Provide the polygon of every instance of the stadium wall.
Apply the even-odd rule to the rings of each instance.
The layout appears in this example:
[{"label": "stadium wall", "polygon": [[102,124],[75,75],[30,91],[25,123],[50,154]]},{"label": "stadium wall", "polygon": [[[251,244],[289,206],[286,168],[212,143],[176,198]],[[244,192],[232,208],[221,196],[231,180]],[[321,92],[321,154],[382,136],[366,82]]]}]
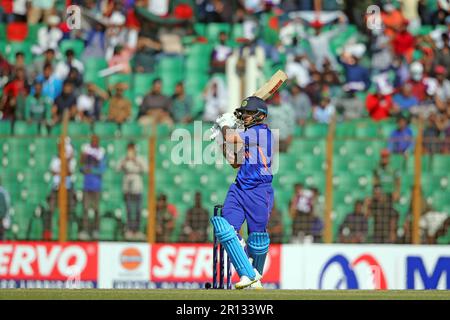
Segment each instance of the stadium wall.
[{"label": "stadium wall", "polygon": [[[5,242],[0,244],[0,288],[133,288],[201,288],[212,279],[212,246],[208,244],[162,244],[150,245],[145,243],[77,242],[61,243],[38,242]],[[320,244],[300,245],[272,245],[266,266],[264,280],[265,288],[300,289],[450,289],[450,246],[374,245],[324,245]],[[237,281],[236,273],[233,280]]]}]

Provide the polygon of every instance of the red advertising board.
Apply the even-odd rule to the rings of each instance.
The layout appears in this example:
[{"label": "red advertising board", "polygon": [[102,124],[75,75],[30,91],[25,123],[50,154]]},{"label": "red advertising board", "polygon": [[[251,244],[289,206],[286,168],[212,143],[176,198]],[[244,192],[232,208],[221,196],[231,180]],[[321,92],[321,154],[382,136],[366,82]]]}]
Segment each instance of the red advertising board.
[{"label": "red advertising board", "polygon": [[68,278],[75,277],[82,281],[97,281],[97,272],[98,260],[97,256],[98,248],[98,243],[79,243],[75,242],[60,244],[61,243],[38,242],[4,242],[0,244],[0,280],[67,280]]},{"label": "red advertising board", "polygon": [[[213,252],[211,244],[158,244],[150,246],[151,254],[150,273],[151,281],[156,282],[210,282],[212,278],[212,266]],[[280,283],[280,255],[281,245],[271,245],[268,257],[267,258],[263,281],[273,283]],[[238,280],[237,275],[233,274],[233,282]]]}]

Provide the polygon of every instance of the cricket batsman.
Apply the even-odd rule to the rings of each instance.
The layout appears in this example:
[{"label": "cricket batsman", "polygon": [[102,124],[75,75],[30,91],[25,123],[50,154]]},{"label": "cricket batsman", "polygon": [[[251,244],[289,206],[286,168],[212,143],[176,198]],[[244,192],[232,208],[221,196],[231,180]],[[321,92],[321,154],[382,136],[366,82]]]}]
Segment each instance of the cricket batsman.
[{"label": "cricket batsman", "polygon": [[[247,287],[258,289],[262,288],[261,280],[267,253],[269,249],[270,240],[266,228],[273,205],[274,193],[272,187],[272,170],[271,172],[273,138],[271,130],[263,123],[267,116],[267,106],[264,100],[255,96],[250,96],[242,101],[241,106],[233,113],[227,113],[218,118],[215,123],[222,134],[224,145],[224,155],[233,168],[239,168],[235,182],[230,186],[223,206],[222,215],[211,219],[218,241],[222,244],[240,278],[239,282],[235,284],[236,289],[243,289]],[[248,232],[247,245],[239,233],[243,222],[247,220]],[[243,123],[244,130],[235,128],[237,120]],[[232,150],[230,158],[230,145]]]}]

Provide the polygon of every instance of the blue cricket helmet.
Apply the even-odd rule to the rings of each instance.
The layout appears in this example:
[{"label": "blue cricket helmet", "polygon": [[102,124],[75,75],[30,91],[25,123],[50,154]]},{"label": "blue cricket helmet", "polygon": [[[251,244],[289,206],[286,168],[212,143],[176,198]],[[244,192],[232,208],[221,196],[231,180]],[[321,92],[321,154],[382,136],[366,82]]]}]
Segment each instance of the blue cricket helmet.
[{"label": "blue cricket helmet", "polygon": [[241,102],[241,106],[239,108],[235,109],[240,112],[251,111],[258,111],[263,113],[267,115],[268,111],[267,110],[267,106],[264,100],[258,97],[254,96],[251,96],[246,98]]}]

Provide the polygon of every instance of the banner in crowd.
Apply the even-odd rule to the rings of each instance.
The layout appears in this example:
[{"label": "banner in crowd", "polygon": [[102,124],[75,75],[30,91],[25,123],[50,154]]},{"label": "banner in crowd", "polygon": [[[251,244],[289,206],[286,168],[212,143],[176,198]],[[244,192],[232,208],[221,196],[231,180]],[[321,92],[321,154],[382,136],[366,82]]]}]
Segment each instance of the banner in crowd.
[{"label": "banner in crowd", "polygon": [[284,245],[282,259],[282,273],[281,288],[286,289],[435,289],[450,289],[450,246],[379,245],[330,245],[312,244],[310,245]]}]

